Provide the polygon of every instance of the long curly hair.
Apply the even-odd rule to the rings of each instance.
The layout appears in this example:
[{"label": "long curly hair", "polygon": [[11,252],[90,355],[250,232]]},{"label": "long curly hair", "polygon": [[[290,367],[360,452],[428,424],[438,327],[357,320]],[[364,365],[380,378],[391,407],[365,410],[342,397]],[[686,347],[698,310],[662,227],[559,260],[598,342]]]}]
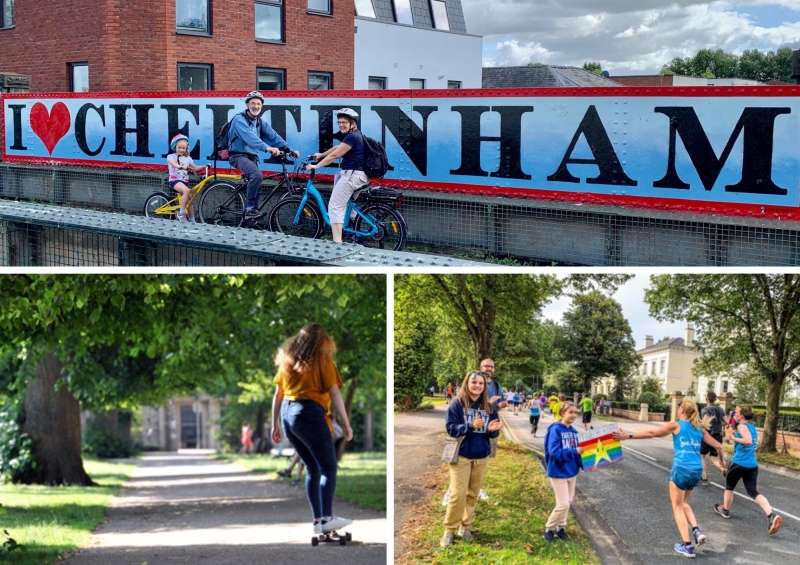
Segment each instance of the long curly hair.
[{"label": "long curly hair", "polygon": [[322,359],[326,357],[333,358],[336,352],[336,345],[333,339],[325,330],[321,324],[313,322],[304,326],[296,335],[289,338],[279,347],[274,359],[275,365],[286,377],[288,386],[294,385],[303,373],[307,372]]}]

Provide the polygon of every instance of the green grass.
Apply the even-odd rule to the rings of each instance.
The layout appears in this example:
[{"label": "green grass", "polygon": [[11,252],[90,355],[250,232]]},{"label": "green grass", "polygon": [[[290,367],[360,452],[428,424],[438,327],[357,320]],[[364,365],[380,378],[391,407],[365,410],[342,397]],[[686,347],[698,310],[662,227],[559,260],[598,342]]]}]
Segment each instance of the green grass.
[{"label": "green grass", "polygon": [[474,541],[466,544],[458,536],[454,545],[448,548],[440,548],[438,544],[444,530],[443,523],[445,508],[440,504],[450,478],[445,465],[436,473],[433,482],[426,485],[433,493],[423,506],[414,510],[414,517],[408,521],[402,533],[407,553],[399,564],[431,563],[441,565],[461,565],[465,563],[561,565],[589,565],[601,563],[585,533],[580,530],[572,515],[568,522],[567,530],[571,538],[569,542],[546,544],[541,535],[555,502],[550,485],[539,462],[529,450],[501,438],[497,457],[491,460],[482,486],[490,495],[489,501],[479,501],[473,527]]},{"label": "green grass", "polygon": [[[386,454],[369,453],[367,454],[345,454],[343,460],[339,462],[336,493],[337,497],[380,512],[386,512],[387,503],[386,486]],[[275,476],[277,472],[288,467],[290,459],[286,458],[277,459],[266,455],[247,456],[239,455],[220,455],[216,458],[237,463],[249,470],[268,474],[272,480],[283,480]]]},{"label": "green grass", "polygon": [[447,401],[445,397],[425,397],[421,403],[420,402],[419,410],[425,410],[432,409],[434,406],[443,404]]},{"label": "green grass", "polygon": [[[62,553],[76,550],[87,543],[93,530],[103,521],[106,507],[135,467],[132,465],[89,460],[84,459],[85,470],[101,487],[48,487],[35,485],[0,485],[0,530],[8,530],[11,537],[23,547],[7,552],[0,548],[0,562],[16,565],[38,565],[52,562]],[[3,535],[0,542],[7,541]]]}]

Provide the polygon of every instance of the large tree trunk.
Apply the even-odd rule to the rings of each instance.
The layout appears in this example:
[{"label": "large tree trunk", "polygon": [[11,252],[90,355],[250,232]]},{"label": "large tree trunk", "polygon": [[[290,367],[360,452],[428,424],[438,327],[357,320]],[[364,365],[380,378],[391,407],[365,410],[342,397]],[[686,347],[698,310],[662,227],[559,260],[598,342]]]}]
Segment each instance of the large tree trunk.
[{"label": "large tree trunk", "polygon": [[760,453],[772,453],[776,452],[778,414],[780,405],[781,395],[781,391],[784,379],[780,379],[769,381],[767,385],[766,413],[762,437],[756,450]]},{"label": "large tree trunk", "polygon": [[24,422],[21,430],[33,439],[33,452],[40,474],[40,480],[43,484],[54,485],[70,484],[75,485],[92,486],[96,485],[86,473],[83,467],[81,452],[81,427],[79,402],[63,384],[56,389],[56,384],[61,375],[63,364],[54,353],[46,353],[39,362],[34,372],[34,379],[27,384],[23,402]]}]

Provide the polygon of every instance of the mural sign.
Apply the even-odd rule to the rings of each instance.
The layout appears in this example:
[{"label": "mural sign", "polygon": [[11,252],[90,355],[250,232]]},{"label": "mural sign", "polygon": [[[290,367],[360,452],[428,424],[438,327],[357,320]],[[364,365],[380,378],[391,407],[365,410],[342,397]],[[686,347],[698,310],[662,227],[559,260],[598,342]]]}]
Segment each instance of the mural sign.
[{"label": "mural sign", "polygon": [[[335,110],[345,106],[359,111],[363,133],[383,141],[394,169],[387,174],[387,183],[413,189],[668,209],[782,217],[800,215],[800,87],[650,88],[485,90],[453,91],[379,91],[271,92],[264,109],[266,118],[291,147],[305,155],[328,149],[334,142]],[[191,138],[193,158],[203,164],[211,159],[214,135],[235,113],[244,110],[243,93],[174,93],[12,94],[2,95],[2,159],[10,163],[34,163],[163,169],[170,138],[180,132]],[[277,170],[277,164],[265,161],[263,170]]]}]

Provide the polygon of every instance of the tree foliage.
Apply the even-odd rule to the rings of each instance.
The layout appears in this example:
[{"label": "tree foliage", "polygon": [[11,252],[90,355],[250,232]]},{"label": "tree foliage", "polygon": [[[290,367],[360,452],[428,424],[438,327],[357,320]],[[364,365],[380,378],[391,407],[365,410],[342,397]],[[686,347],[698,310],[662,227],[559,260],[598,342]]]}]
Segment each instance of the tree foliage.
[{"label": "tree foliage", "polygon": [[687,76],[704,76],[708,78],[738,78],[766,82],[773,79],[777,79],[787,82],[792,82],[791,75],[791,63],[792,49],[788,47],[782,47],[774,51],[763,52],[758,49],[746,50],[739,56],[725,52],[721,49],[700,49],[694,57],[674,58],[662,68],[662,74],[673,74]]},{"label": "tree foliage", "polygon": [[782,389],[787,381],[793,380],[800,365],[800,274],[733,274],[729,275],[663,275],[651,277],[651,286],[645,291],[645,300],[649,305],[651,315],[660,320],[684,320],[694,323],[699,335],[698,344],[704,351],[702,365],[707,374],[730,372],[746,365],[759,374],[766,384],[766,414],[764,434],[758,449],[763,452],[774,452],[776,448],[777,418]]},{"label": "tree foliage", "polygon": [[576,375],[581,379],[584,391],[590,390],[592,383],[608,375],[613,375],[616,380],[628,376],[634,367],[641,363],[641,358],[636,352],[632,331],[619,303],[596,290],[574,297],[571,307],[564,315],[563,330],[557,343],[563,358],[570,361]]},{"label": "tree foliage", "polygon": [[583,69],[592,73],[598,76],[602,76],[602,68],[601,63],[594,61],[588,61],[583,63]]}]

